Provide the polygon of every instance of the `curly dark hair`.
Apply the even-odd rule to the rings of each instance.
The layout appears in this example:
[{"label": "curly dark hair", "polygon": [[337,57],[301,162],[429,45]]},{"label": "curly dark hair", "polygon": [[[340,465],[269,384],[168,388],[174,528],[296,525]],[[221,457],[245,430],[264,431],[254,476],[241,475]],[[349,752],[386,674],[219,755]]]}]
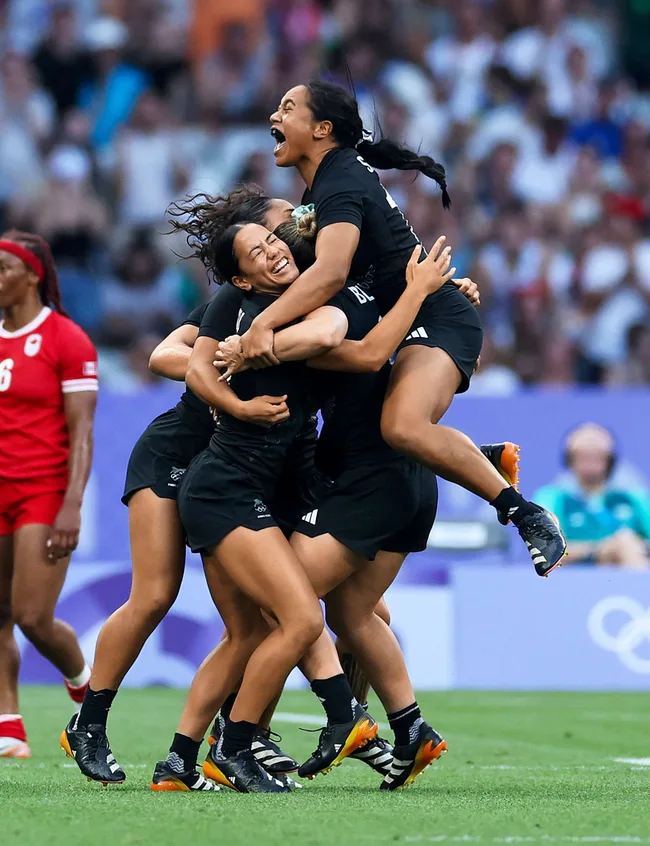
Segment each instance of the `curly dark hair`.
[{"label": "curly dark hair", "polygon": [[186,198],[181,202],[171,204],[168,209],[169,221],[173,231],[183,232],[191,252],[190,257],[197,257],[205,266],[209,279],[220,285],[228,281],[219,270],[217,263],[217,256],[220,251],[220,243],[227,230],[235,224],[247,222],[263,224],[272,201],[260,186],[251,183],[239,186],[224,196],[212,196],[203,192]]}]

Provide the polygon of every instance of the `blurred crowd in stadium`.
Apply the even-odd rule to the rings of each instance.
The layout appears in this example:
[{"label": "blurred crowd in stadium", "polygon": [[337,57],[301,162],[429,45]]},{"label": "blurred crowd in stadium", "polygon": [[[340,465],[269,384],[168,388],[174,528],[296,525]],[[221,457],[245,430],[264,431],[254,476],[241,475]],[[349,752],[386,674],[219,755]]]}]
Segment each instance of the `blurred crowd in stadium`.
[{"label": "blurred crowd in stadium", "polygon": [[448,167],[453,214],[443,213],[432,182],[393,172],[384,181],[426,245],[444,232],[453,244],[459,275],[471,275],[481,284],[486,342],[473,393],[508,394],[529,383],[560,385],[574,383],[641,384],[650,382],[650,236],[646,228],[650,195],[650,98],[622,68],[615,0],[237,0],[71,0],[0,0],[0,222],[38,231],[50,240],[60,269],[65,305],[101,347],[103,384],[126,391],[153,379],[146,368],[149,351],[208,292],[203,267],[176,259],[184,244],[165,236],[165,207],[175,198],[202,190],[217,195],[239,181],[257,181],[272,193],[298,202],[302,188],[296,174],[274,168],[267,118],[283,91],[322,72],[343,83],[350,74],[370,129],[379,122],[384,133],[432,154]]}]

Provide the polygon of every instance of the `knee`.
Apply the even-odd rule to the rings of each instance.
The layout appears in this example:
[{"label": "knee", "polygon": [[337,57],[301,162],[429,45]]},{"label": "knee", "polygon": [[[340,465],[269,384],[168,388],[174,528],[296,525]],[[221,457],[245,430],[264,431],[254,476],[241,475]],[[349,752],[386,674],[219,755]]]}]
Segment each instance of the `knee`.
[{"label": "knee", "polygon": [[234,654],[247,660],[261,643],[269,633],[268,627],[258,626],[253,625],[247,628],[243,627],[229,630],[226,639],[229,649]]},{"label": "knee", "polygon": [[176,598],[178,591],[167,586],[162,586],[158,587],[154,586],[146,595],[136,597],[132,595],[129,599],[128,604],[133,607],[134,611],[140,618],[156,625],[164,618],[171,608]]},{"label": "knee", "polygon": [[301,614],[296,614],[294,619],[291,624],[290,636],[299,648],[301,654],[305,652],[319,638],[323,631],[324,625],[323,615],[319,603],[315,608],[306,611]]},{"label": "knee", "polygon": [[28,607],[14,609],[14,622],[21,630],[27,639],[32,642],[36,641],[39,642],[47,639],[50,632],[53,620],[52,614],[41,609],[27,606]]},{"label": "knee", "polygon": [[421,433],[422,427],[420,423],[404,415],[390,412],[382,414],[381,423],[381,433],[385,442],[396,451],[408,455],[418,451],[418,444],[421,439]]},{"label": "knee", "polygon": [[364,627],[374,614],[360,617],[356,614],[348,614],[339,609],[328,609],[326,615],[328,626],[345,645],[350,649],[354,649],[362,636]]}]

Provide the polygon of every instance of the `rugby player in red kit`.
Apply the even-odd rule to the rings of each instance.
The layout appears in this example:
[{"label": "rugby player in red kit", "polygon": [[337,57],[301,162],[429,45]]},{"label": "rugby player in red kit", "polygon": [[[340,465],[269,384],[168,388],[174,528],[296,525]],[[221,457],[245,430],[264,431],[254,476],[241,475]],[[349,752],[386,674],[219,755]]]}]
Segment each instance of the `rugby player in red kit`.
[{"label": "rugby player in red kit", "polygon": [[69,319],[62,307],[56,271],[48,244],[39,236],[13,230],[0,237],[0,481],[0,757],[29,757],[30,752],[18,703],[19,650],[14,635],[14,625],[61,673],[72,700],[81,703],[91,673],[72,628],[53,614],[80,531],[82,498],[91,467],[93,423],[98,387],[96,350],[84,331]]}]

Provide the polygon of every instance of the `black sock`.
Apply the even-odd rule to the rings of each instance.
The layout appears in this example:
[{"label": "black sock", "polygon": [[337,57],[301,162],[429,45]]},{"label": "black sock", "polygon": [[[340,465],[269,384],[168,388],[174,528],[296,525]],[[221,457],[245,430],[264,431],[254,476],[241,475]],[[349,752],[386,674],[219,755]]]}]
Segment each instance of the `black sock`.
[{"label": "black sock", "polygon": [[76,724],[76,728],[86,728],[92,725],[100,725],[106,728],[108,713],[111,707],[117,691],[106,689],[98,691],[93,691],[89,686],[86,691]]},{"label": "black sock", "polygon": [[233,721],[229,719],[226,724],[219,749],[219,753],[222,757],[229,758],[234,756],[240,751],[251,748],[254,736],[257,731],[257,725],[246,721]]},{"label": "black sock", "polygon": [[405,746],[417,739],[418,729],[423,721],[418,704],[415,701],[413,704],[397,712],[387,715],[391,728],[395,735],[395,746]]},{"label": "black sock", "polygon": [[225,700],[220,709],[220,713],[226,722],[230,719],[230,714],[233,706],[236,699],[237,693],[231,693]]},{"label": "black sock", "polygon": [[179,773],[192,771],[196,768],[199,749],[202,741],[194,741],[189,737],[179,733],[175,733],[166,761],[174,771]]},{"label": "black sock", "polygon": [[342,673],[327,679],[317,679],[311,682],[311,689],[321,702],[327,715],[328,724],[340,724],[349,722],[353,719],[356,702],[352,693],[349,682],[346,675]]},{"label": "black sock", "polygon": [[525,517],[539,510],[534,504],[524,499],[518,491],[513,487],[508,487],[503,490],[490,504],[499,512],[507,514],[510,520],[516,525]]}]

